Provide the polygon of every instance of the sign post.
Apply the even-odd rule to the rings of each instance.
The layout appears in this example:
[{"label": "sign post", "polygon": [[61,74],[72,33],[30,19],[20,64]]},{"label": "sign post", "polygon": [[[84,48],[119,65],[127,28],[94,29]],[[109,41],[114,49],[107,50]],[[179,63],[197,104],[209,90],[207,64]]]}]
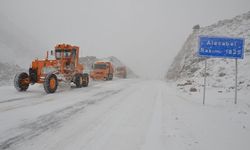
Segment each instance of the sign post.
[{"label": "sign post", "polygon": [[238,91],[237,82],[237,78],[238,70],[238,66],[237,59],[235,59],[235,104],[237,104],[237,89]]},{"label": "sign post", "polygon": [[235,68],[236,66],[235,75],[235,99],[234,103],[237,104],[237,84],[238,64],[237,60],[239,59],[243,59],[244,53],[244,44],[245,40],[242,38],[234,38],[224,37],[204,36],[200,36],[199,39],[199,44],[198,55],[201,57],[205,57],[205,67],[204,84],[203,103],[204,105],[205,103],[206,81],[206,74],[207,62],[207,58],[211,57],[224,58],[231,58],[235,59]]},{"label": "sign post", "polygon": [[204,76],[204,84],[203,97],[203,106],[205,104],[205,100],[206,90],[206,80],[207,72],[206,74],[207,66],[207,58],[205,58],[205,63]]}]

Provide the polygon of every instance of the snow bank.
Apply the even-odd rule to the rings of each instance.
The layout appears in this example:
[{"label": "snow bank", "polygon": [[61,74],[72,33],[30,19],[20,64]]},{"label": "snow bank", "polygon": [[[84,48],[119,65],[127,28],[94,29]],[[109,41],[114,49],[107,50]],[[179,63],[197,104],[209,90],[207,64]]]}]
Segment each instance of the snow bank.
[{"label": "snow bank", "polygon": [[19,72],[24,71],[24,69],[23,69],[17,65],[6,63],[1,63],[0,61],[0,86],[5,85],[9,85],[13,83],[13,80],[16,73]]}]

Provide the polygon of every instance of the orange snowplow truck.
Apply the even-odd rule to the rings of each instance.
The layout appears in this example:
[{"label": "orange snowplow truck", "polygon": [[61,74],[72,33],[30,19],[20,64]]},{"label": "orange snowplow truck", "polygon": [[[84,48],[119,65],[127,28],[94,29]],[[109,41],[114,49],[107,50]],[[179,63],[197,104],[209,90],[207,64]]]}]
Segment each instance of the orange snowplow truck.
[{"label": "orange snowplow truck", "polygon": [[104,62],[98,61],[100,62],[95,62],[92,67],[92,72],[91,70],[90,77],[94,80],[112,80],[113,78],[114,71],[113,66],[111,62]]},{"label": "orange snowplow truck", "polygon": [[45,59],[41,60],[35,59],[37,60],[32,61],[32,65],[29,69],[29,73],[24,72],[16,74],[14,81],[14,85],[17,90],[20,91],[26,91],[28,88],[30,84],[40,83],[43,84],[45,92],[48,93],[53,93],[57,90],[58,84],[58,83],[63,81],[64,82],[69,83],[73,82],[78,88],[83,87],[87,87],[89,82],[89,75],[85,73],[83,73],[84,67],[82,64],[79,64],[79,47],[66,44],[60,44],[56,46],[54,50],[50,52],[50,56],[53,56],[53,59],[51,60],[48,59],[49,54],[47,51],[47,55]]},{"label": "orange snowplow truck", "polygon": [[123,67],[117,67],[115,71],[115,76],[121,78],[127,78],[127,70],[125,66],[121,66]]}]

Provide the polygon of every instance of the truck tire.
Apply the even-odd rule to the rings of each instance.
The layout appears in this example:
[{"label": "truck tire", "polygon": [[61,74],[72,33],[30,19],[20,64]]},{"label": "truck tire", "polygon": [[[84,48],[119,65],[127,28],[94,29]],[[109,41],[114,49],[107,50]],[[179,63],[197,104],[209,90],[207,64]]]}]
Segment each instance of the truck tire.
[{"label": "truck tire", "polygon": [[85,75],[84,73],[82,77],[83,79],[82,86],[85,87],[87,87],[89,83],[89,76],[86,72]]},{"label": "truck tire", "polygon": [[104,77],[104,80],[107,81],[109,80],[109,75],[106,77]]},{"label": "truck tire", "polygon": [[54,74],[48,74],[45,78],[44,84],[43,82],[45,92],[49,94],[52,93],[53,93],[57,90],[58,84],[58,80],[56,75]]},{"label": "truck tire", "polygon": [[82,77],[83,75],[79,73],[77,73],[76,75],[75,73],[74,82],[77,88],[81,88],[83,83],[83,78]]},{"label": "truck tire", "polygon": [[15,76],[14,81],[14,85],[17,91],[26,91],[28,89],[29,85],[29,83],[25,81],[29,80],[29,77],[27,73],[23,72],[19,73],[18,72]]},{"label": "truck tire", "polygon": [[112,80],[113,78],[113,74],[109,74],[108,79],[108,80]]}]

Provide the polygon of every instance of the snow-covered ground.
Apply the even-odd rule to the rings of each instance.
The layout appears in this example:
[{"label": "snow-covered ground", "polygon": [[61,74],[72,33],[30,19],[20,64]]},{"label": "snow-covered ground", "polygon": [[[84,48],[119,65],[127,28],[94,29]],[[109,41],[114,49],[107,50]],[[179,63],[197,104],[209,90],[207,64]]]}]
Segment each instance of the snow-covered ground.
[{"label": "snow-covered ground", "polygon": [[233,150],[237,149],[244,150],[249,150],[250,146],[250,109],[249,92],[242,90],[238,93],[239,100],[237,105],[233,105],[233,95],[229,95],[225,93],[220,93],[214,88],[212,89],[208,88],[207,94],[206,105],[202,105],[202,91],[193,93],[180,92],[174,84],[156,80],[125,79],[105,82],[91,82],[89,87],[80,89],[60,87],[56,93],[47,95],[43,90],[42,86],[35,85],[30,87],[27,92],[18,92],[11,86],[6,86],[0,87],[0,149],[39,150],[135,150],[139,149],[144,150],[161,150],[165,149],[178,150]]}]

